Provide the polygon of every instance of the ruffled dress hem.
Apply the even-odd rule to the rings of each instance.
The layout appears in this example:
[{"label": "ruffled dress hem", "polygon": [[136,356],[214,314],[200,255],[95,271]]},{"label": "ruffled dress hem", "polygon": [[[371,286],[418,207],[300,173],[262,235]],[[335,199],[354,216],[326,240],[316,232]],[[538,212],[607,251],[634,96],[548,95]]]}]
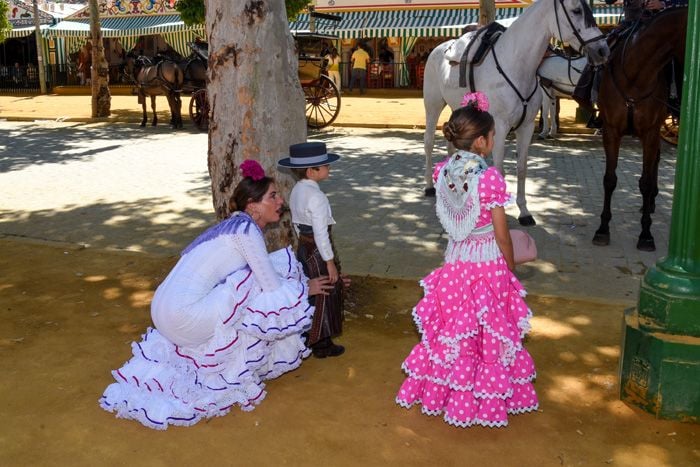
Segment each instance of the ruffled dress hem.
[{"label": "ruffled dress hem", "polygon": [[99,401],[101,407],[121,418],[135,419],[149,428],[164,430],[170,425],[190,426],[205,418],[226,415],[236,404],[244,411],[251,411],[265,398],[264,380],[272,379],[297,368],[310,353],[301,334],[310,328],[314,308],[308,303],[307,279],[289,247],[269,254],[271,262],[283,285],[274,292],[265,293],[247,268],[236,272],[227,277],[225,285],[235,297],[234,306],[230,313],[223,313],[211,339],[199,346],[180,346],[173,343],[153,328],[149,328],[140,341],[132,344],[132,358],[121,368],[112,372],[115,382],[108,387]]}]

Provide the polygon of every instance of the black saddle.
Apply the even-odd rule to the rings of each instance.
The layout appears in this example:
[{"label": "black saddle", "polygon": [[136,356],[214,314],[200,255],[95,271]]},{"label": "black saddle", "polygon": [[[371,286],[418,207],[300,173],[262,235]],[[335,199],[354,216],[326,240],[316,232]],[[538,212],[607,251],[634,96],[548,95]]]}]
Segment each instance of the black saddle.
[{"label": "black saddle", "polygon": [[[474,91],[474,85],[473,68],[481,64],[486,55],[495,44],[502,34],[506,29],[506,27],[497,22],[493,22],[478,30],[474,38],[463,52],[459,65],[459,87],[467,87],[467,78],[466,74],[467,68],[469,64],[469,81],[470,89]],[[470,61],[469,56],[474,44],[478,44],[477,49]]]}]

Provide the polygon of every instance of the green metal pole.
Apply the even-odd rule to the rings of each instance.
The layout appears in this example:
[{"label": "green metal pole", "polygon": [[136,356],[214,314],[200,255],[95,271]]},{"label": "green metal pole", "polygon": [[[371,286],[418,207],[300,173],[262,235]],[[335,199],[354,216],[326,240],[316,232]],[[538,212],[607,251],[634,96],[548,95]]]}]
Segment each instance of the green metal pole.
[{"label": "green metal pole", "polygon": [[694,421],[700,420],[700,127],[697,123],[700,111],[700,9],[697,2],[689,2],[683,96],[668,255],[647,272],[641,284],[638,306],[625,313],[620,371],[621,385],[621,399],[649,411],[658,417]]}]

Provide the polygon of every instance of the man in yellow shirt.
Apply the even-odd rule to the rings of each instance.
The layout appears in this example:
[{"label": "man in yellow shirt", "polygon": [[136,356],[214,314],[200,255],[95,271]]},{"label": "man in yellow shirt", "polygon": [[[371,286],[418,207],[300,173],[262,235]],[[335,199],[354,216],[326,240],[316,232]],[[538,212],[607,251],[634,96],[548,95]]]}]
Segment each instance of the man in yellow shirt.
[{"label": "man in yellow shirt", "polygon": [[349,92],[352,92],[355,82],[359,80],[359,86],[361,95],[365,93],[366,79],[368,65],[370,61],[370,57],[361,44],[360,44],[351,56],[351,63],[352,75],[349,86]]}]

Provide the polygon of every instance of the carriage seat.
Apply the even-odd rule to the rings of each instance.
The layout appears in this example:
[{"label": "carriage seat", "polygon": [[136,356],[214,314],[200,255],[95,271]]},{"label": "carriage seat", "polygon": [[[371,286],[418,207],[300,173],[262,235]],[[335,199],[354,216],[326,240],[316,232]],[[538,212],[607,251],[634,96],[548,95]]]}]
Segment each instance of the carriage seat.
[{"label": "carriage seat", "polygon": [[[451,45],[445,50],[445,59],[449,61],[451,65],[458,65],[462,60],[472,65],[479,65],[483,60],[487,53],[506,29],[504,26],[497,22],[493,22],[486,26],[475,31],[470,32],[453,41]],[[479,41],[476,48],[472,42],[472,41]]]}]

